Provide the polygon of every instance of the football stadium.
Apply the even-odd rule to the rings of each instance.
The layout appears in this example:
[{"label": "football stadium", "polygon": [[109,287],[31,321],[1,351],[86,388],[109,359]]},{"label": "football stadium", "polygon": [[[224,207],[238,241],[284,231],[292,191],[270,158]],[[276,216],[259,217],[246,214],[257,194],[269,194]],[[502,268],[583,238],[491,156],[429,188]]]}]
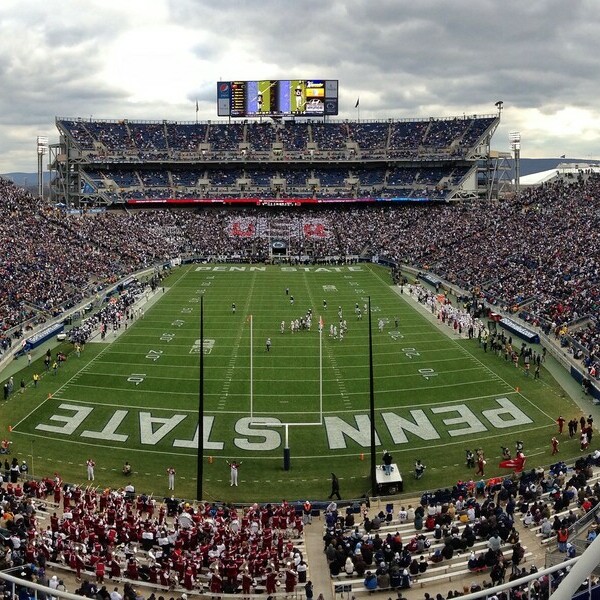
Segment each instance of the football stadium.
[{"label": "football stadium", "polygon": [[502,102],[494,114],[367,121],[337,120],[337,80],[219,82],[217,92],[218,119],[209,123],[56,117],[57,141],[49,147],[50,198],[36,197],[6,180],[0,180],[4,242],[2,249],[1,334],[4,566],[33,581],[40,568],[70,582],[79,595],[93,596],[108,577],[131,597],[250,596],[312,598],[313,584],[325,599],[377,592],[409,599],[450,592],[454,598],[505,584],[495,597],[548,597],[579,568],[584,593],[592,589],[597,562],[586,549],[596,539],[600,460],[594,418],[600,419],[599,344],[600,178],[584,168],[527,189],[506,183],[502,156],[492,151],[492,140],[501,118]]}]

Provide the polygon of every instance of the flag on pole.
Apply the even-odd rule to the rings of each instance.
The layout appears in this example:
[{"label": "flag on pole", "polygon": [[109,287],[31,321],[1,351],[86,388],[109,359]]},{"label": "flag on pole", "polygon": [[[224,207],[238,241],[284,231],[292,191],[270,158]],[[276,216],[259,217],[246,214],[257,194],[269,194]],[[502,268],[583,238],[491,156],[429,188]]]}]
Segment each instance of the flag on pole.
[{"label": "flag on pole", "polygon": [[516,472],[522,472],[524,468],[526,461],[526,457],[521,453],[517,453],[517,456],[514,458],[505,460],[500,462],[499,465],[500,468],[505,468],[512,469]]},{"label": "flag on pole", "polygon": [[360,99],[358,97],[357,100],[355,104],[355,108],[358,108],[359,106]]},{"label": "flag on pole", "polygon": [[199,109],[199,104],[197,98],[196,100],[196,113],[198,113]]}]

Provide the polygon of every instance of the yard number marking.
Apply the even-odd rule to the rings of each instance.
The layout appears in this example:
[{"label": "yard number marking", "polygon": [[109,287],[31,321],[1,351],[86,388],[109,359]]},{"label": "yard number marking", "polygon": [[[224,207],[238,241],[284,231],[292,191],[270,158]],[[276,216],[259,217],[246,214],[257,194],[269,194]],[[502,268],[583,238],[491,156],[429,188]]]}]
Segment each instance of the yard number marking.
[{"label": "yard number marking", "polygon": [[140,384],[145,378],[147,374],[132,374],[131,376],[127,378],[127,381],[130,382],[135,383],[136,386]]},{"label": "yard number marking", "polygon": [[147,356],[146,354],[146,358],[147,358],[154,361],[154,362],[158,360],[161,356],[163,352],[162,350],[157,350],[159,351],[153,350],[149,350]]},{"label": "yard number marking", "polygon": [[412,359],[413,357],[420,356],[420,353],[414,348],[408,347],[410,348],[402,348],[402,350],[408,358]]},{"label": "yard number marking", "polygon": [[438,373],[436,373],[434,369],[428,368],[422,368],[418,370],[421,375],[427,380],[438,375]]}]

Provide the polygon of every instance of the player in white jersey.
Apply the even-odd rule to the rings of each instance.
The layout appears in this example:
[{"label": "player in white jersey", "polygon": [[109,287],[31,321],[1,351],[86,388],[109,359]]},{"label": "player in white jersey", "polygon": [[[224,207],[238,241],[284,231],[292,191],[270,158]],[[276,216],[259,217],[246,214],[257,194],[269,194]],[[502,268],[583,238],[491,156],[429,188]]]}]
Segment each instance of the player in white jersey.
[{"label": "player in white jersey", "polygon": [[281,323],[280,328],[281,334],[283,334],[285,329],[285,321],[282,320]]},{"label": "player in white jersey", "polygon": [[300,111],[302,109],[303,103],[303,96],[302,89],[300,85],[298,85],[295,89],[294,96],[295,94],[295,103],[296,111]]}]

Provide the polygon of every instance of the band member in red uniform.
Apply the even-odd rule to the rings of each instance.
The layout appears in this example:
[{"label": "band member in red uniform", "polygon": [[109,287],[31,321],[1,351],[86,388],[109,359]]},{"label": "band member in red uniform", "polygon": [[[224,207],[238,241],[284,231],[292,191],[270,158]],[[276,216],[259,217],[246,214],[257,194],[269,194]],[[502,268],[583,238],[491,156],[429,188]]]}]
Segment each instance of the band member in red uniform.
[{"label": "band member in red uniform", "polygon": [[211,575],[210,582],[210,589],[211,593],[222,593],[222,578],[217,569],[214,569]]},{"label": "band member in red uniform", "polygon": [[127,578],[134,580],[138,580],[139,575],[138,566],[137,562],[135,558],[131,557],[127,564]]},{"label": "band member in red uniform", "polygon": [[121,565],[117,558],[113,556],[110,563],[110,574],[111,578],[117,578],[121,576]]},{"label": "band member in red uniform", "polygon": [[269,568],[266,575],[266,588],[267,594],[273,594],[276,592],[277,578],[277,573],[274,572],[273,569]]},{"label": "band member in red uniform", "polygon": [[55,503],[58,504],[60,503],[62,490],[60,482],[56,482],[55,484],[54,482],[53,494],[53,498]]},{"label": "band member in red uniform", "polygon": [[294,592],[297,582],[297,573],[293,567],[293,563],[287,563],[286,567],[285,576],[285,587],[286,593]]},{"label": "band member in red uniform", "polygon": [[99,558],[99,559],[96,563],[96,577],[97,583],[102,584],[103,584],[104,580],[105,570],[105,563],[103,559],[104,558]]},{"label": "band member in red uniform", "polygon": [[75,567],[77,575],[77,579],[80,580],[81,578],[81,570],[85,568],[85,565],[84,560],[80,554],[76,552],[75,555]]},{"label": "band member in red uniform", "polygon": [[192,569],[189,565],[185,570],[184,577],[184,586],[187,590],[191,591],[193,589],[195,581],[193,574]]},{"label": "band member in red uniform", "polygon": [[253,579],[250,573],[248,568],[246,567],[242,573],[242,593],[248,596],[251,592],[251,588]]}]

